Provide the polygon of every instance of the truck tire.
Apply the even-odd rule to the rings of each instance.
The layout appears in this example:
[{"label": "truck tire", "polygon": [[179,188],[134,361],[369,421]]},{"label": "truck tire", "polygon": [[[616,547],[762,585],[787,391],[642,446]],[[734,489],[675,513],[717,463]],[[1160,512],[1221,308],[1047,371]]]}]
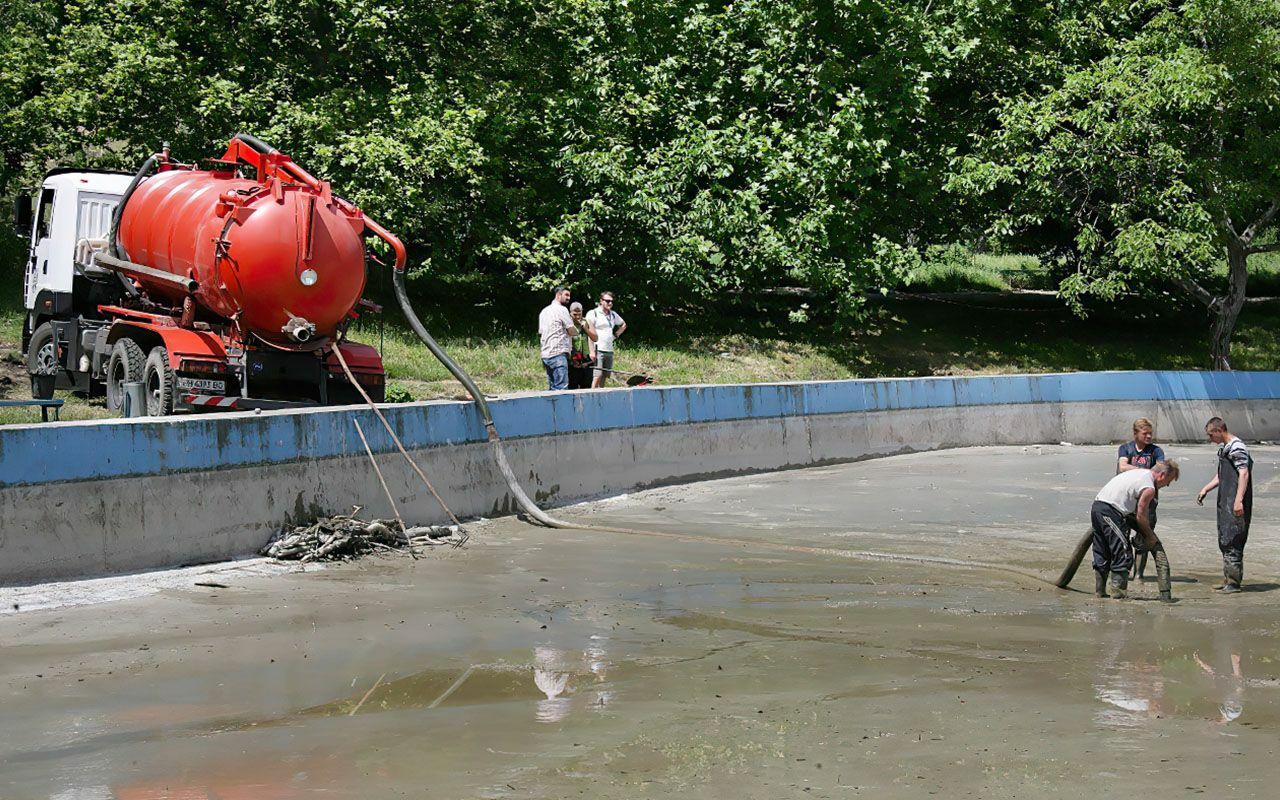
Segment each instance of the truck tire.
[{"label": "truck tire", "polygon": [[118,340],[114,344],[108,364],[106,388],[108,410],[119,411],[123,408],[124,396],[122,384],[126,382],[140,382],[142,379],[145,357],[141,347],[132,339],[126,337]]},{"label": "truck tire", "polygon": [[32,399],[42,400],[53,399],[54,379],[61,368],[55,330],[51,323],[46,322],[38,327],[31,337],[28,347],[28,371],[31,377]]},{"label": "truck tire", "polygon": [[166,348],[158,346],[150,351],[144,366],[142,379],[146,395],[147,413],[151,416],[167,416],[174,412],[174,375],[169,359]]}]

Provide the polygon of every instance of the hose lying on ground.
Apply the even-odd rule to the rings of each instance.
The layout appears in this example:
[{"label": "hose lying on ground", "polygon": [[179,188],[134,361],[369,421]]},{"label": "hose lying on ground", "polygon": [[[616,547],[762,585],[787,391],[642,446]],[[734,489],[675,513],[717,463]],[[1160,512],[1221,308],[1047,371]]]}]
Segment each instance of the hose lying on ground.
[{"label": "hose lying on ground", "polygon": [[476,403],[484,424],[488,440],[499,468],[516,502],[525,513],[546,527],[557,528],[576,527],[552,517],[543,512],[528,496],[521,487],[508,462],[490,410],[484,395],[469,374],[443,350],[429,333],[416,314],[408,297],[405,285],[405,271],[397,268],[393,273],[394,290],[402,311],[413,330],[431,352],[464,387]]},{"label": "hose lying on ground", "polygon": [[1004,565],[937,557],[902,555],[869,551],[855,551],[764,541],[704,536],[691,534],[583,524],[565,521],[549,515],[535,504],[523,489],[510,466],[485,397],[469,374],[449,356],[430,334],[415,313],[406,291],[404,271],[397,269],[392,271],[396,297],[410,326],[431,352],[464,387],[473,399],[481,416],[495,460],[517,504],[530,518],[549,528],[605,532],[673,539],[681,541],[832,556],[868,561],[914,563],[973,569],[992,570],[1031,579],[1041,583],[1054,583],[1043,576]]},{"label": "hose lying on ground", "polygon": [[[1083,535],[1076,545],[1072,554],[1054,585],[1062,589],[1067,589],[1092,545],[1093,531],[1088,529]],[[1171,572],[1167,555],[1161,542],[1157,541],[1156,545],[1151,549],[1156,564],[1158,590],[1162,599],[1169,599],[1171,595]]]}]

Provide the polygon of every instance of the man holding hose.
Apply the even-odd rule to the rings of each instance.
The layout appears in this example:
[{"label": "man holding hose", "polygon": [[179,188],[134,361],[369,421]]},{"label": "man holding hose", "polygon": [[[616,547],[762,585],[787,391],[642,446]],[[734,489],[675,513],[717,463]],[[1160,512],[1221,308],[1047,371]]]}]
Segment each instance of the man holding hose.
[{"label": "man holding hose", "polygon": [[[1148,552],[1153,553],[1156,565],[1160,600],[1171,603],[1170,567],[1163,547],[1151,527],[1151,512],[1158,490],[1178,480],[1179,468],[1175,461],[1157,462],[1152,469],[1130,469],[1115,476],[1104,486],[1095,499],[1091,511],[1096,596],[1125,599],[1129,572],[1133,564],[1133,553],[1130,546],[1128,518],[1131,514]],[[1107,594],[1108,572],[1111,594]]]}]

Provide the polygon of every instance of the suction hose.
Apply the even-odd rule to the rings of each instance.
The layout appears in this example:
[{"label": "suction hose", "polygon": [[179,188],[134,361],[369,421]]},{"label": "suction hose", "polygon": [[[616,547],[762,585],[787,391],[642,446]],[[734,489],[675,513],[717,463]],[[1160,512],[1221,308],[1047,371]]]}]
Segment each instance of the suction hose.
[{"label": "suction hose", "polygon": [[112,222],[107,242],[108,253],[118,259],[128,260],[128,256],[121,249],[118,242],[118,236],[120,224],[124,210],[132,195],[143,180],[149,176],[161,159],[167,159],[168,145],[164,144],[164,152],[155,154],[146,159],[138,169],[112,214]]},{"label": "suction hose", "polygon": [[857,551],[789,544],[781,542],[761,541],[609,526],[589,525],[564,521],[549,515],[535,504],[524,491],[509,464],[485,397],[469,374],[444,351],[426,329],[414,311],[406,291],[403,269],[393,269],[393,281],[397,300],[410,326],[432,353],[465,388],[474,400],[482,418],[495,459],[513,497],[528,517],[549,528],[616,533],[749,549],[764,549],[876,562],[909,563],[994,571],[1030,579],[1038,583],[1053,583],[1043,576],[1004,565],[937,557],[905,555],[867,551]]},{"label": "suction hose", "polygon": [[528,517],[549,528],[615,533],[708,544],[720,547],[731,546],[754,550],[772,550],[878,562],[914,563],[999,572],[1028,579],[1038,583],[1054,583],[1043,576],[1006,565],[937,557],[905,555],[867,551],[853,551],[767,541],[705,536],[664,531],[593,525],[567,522],[551,516],[538,507],[524,491],[509,464],[485,396],[468,373],[449,356],[430,334],[414,311],[405,286],[406,251],[402,242],[379,224],[365,217],[365,225],[369,231],[383,240],[394,251],[393,284],[397,300],[411,328],[432,353],[463,386],[473,399],[482,418],[495,460],[512,496]]},{"label": "suction hose", "polygon": [[405,288],[405,270],[393,268],[393,281],[395,293],[400,306],[410,326],[431,352],[464,387],[475,402],[485,427],[488,440],[499,468],[516,502],[529,517],[549,528],[566,528],[577,527],[551,517],[539,508],[528,496],[520,485],[509,464],[485,397],[469,374],[456,363],[438,344],[423,325],[413,309]]}]

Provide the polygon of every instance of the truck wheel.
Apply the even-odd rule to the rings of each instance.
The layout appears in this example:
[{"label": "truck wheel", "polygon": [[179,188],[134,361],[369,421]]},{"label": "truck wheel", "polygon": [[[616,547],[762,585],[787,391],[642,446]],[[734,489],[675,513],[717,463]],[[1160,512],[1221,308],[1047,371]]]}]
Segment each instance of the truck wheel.
[{"label": "truck wheel", "polygon": [[126,337],[115,341],[108,364],[106,388],[108,410],[122,411],[124,400],[123,384],[127,382],[141,382],[145,357],[141,348],[134,340]]},{"label": "truck wheel", "polygon": [[50,323],[44,323],[36,329],[29,342],[28,353],[28,370],[31,378],[32,399],[45,400],[53,398],[54,382],[61,367],[54,326]]},{"label": "truck wheel", "polygon": [[142,378],[146,394],[147,411],[149,416],[164,416],[172,414],[174,409],[174,376],[166,348],[159,346],[152,349],[146,360]]}]

